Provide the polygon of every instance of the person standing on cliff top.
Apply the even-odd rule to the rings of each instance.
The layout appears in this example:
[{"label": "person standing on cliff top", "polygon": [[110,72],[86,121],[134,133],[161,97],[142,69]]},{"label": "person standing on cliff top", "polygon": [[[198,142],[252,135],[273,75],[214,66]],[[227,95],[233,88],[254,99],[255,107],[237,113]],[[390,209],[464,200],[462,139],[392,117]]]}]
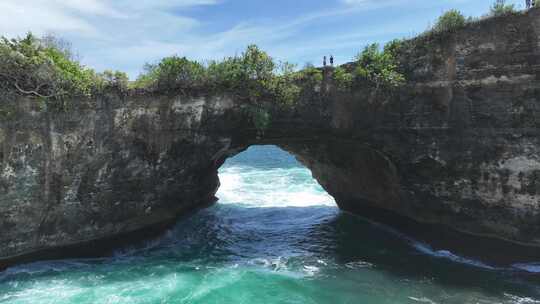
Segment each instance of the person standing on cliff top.
[{"label": "person standing on cliff top", "polygon": [[333,66],[334,64],[334,58],[332,54],[330,57],[330,65]]}]

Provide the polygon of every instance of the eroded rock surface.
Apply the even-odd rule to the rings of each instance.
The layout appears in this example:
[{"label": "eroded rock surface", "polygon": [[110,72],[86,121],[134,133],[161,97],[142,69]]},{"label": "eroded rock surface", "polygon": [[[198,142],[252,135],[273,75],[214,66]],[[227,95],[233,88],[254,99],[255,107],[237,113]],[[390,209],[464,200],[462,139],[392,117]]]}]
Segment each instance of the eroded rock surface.
[{"label": "eroded rock surface", "polygon": [[48,249],[116,236],[173,221],[182,213],[212,201],[219,184],[217,170],[226,158],[254,144],[276,144],[297,156],[343,209],[356,212],[367,206],[389,210],[422,222],[442,224],[463,232],[494,237],[532,246],[540,246],[540,10],[533,10],[526,14],[491,19],[471,25],[457,33],[419,38],[410,42],[402,57],[409,83],[397,94],[383,98],[368,90],[340,93],[329,82],[315,95],[303,96],[295,108],[279,109],[267,100],[272,113],[272,124],[262,137],[257,134],[242,103],[227,95],[187,97],[159,96],[135,93],[125,96],[112,92],[86,102],[87,106],[60,113],[44,110],[32,99],[19,98],[13,118],[2,121],[0,127],[0,260]]}]

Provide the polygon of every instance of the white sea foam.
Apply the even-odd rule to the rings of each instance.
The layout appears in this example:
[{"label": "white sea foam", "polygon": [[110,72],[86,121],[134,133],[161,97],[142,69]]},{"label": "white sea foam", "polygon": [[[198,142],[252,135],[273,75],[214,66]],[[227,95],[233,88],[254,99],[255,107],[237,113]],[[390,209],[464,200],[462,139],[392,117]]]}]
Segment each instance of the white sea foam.
[{"label": "white sea foam", "polygon": [[316,266],[309,265],[305,265],[303,268],[304,273],[308,276],[315,276],[320,270],[320,268]]},{"label": "white sea foam", "polygon": [[345,268],[346,267],[350,269],[370,268],[374,267],[375,266],[371,263],[363,261],[353,261],[355,262],[350,262],[345,264]]},{"label": "white sea foam", "polygon": [[287,168],[258,169],[250,167],[235,166],[237,167],[228,167],[221,169],[219,174],[221,185],[217,194],[222,204],[239,204],[250,207],[296,207],[319,206],[337,206],[334,200],[313,178],[308,169],[299,167]]},{"label": "white sea foam", "polygon": [[424,243],[418,242],[408,238],[414,248],[423,253],[432,256],[439,258],[443,258],[451,260],[455,262],[469,265],[490,270],[509,271],[515,270],[519,271],[523,271],[531,273],[540,273],[540,263],[517,263],[510,266],[512,267],[497,267],[491,266],[483,262],[469,258],[457,255],[447,250],[435,250],[428,245]]},{"label": "white sea foam", "polygon": [[447,250],[435,250],[428,245],[424,243],[418,242],[412,242],[413,247],[419,251],[425,254],[436,257],[448,259],[458,263],[467,264],[473,266],[493,270],[497,269],[480,261],[472,259],[457,255]]},{"label": "white sea foam", "polygon": [[532,273],[540,273],[540,262],[536,262],[538,263],[521,263],[513,264],[512,267],[516,269],[526,271]]},{"label": "white sea foam", "polygon": [[447,259],[457,263],[465,264],[481,268],[492,270],[504,270],[503,268],[499,268],[491,266],[481,261],[466,257],[455,254],[448,250],[435,250],[429,245],[423,242],[421,242],[407,235],[400,232],[393,228],[386,225],[369,220],[365,219],[373,225],[381,229],[398,236],[403,239],[407,241],[411,246],[421,253],[427,255],[443,259]]},{"label": "white sea foam", "polygon": [[540,303],[540,300],[535,299],[528,297],[522,297],[507,293],[503,294],[513,302],[511,303],[520,304],[533,304]]},{"label": "white sea foam", "polygon": [[280,257],[272,259],[258,258],[251,261],[251,264],[265,267],[270,269],[274,271],[283,271],[288,269],[287,262],[288,264],[288,260],[284,258]]},{"label": "white sea foam", "polygon": [[408,297],[409,299],[413,301],[423,303],[436,304],[438,303],[428,298],[424,297],[420,298],[412,297]]}]

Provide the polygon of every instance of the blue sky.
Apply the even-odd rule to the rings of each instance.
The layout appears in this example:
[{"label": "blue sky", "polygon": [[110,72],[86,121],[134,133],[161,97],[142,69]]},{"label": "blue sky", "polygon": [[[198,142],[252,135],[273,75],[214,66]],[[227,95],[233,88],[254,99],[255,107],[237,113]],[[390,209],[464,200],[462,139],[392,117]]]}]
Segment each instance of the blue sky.
[{"label": "blue sky", "polygon": [[[480,16],[486,14],[494,0],[0,0],[0,34],[10,37],[19,36],[29,31],[39,34],[53,33],[70,41],[78,52],[83,63],[100,71],[104,69],[116,69],[128,72],[133,79],[137,76],[145,62],[154,62],[165,56],[176,54],[199,60],[216,59],[242,52],[246,45],[256,43],[278,60],[285,60],[302,65],[307,62],[320,65],[322,56],[333,54],[338,64],[349,61],[367,44],[373,42],[383,43],[394,38],[411,37],[425,30],[445,10],[456,8],[469,16]],[[519,8],[523,8],[525,0],[508,0]]]}]

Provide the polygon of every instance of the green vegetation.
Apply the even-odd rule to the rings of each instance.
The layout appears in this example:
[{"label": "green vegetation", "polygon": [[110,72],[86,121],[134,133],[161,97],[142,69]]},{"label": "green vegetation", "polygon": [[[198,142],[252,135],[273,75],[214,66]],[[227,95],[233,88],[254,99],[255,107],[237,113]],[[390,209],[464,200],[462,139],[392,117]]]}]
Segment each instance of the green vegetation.
[{"label": "green vegetation", "polygon": [[102,87],[116,87],[122,91],[126,91],[130,87],[129,78],[127,74],[123,72],[107,70],[102,73],[97,74],[99,78],[97,83]]},{"label": "green vegetation", "polygon": [[353,87],[355,80],[355,78],[353,74],[348,72],[345,68],[341,67],[338,67],[334,69],[333,75],[333,79],[336,86],[339,90],[345,91],[349,90]]},{"label": "green vegetation", "polygon": [[381,52],[379,44],[373,44],[365,48],[363,52],[356,57],[358,65],[355,71],[355,75],[363,81],[367,81],[374,85],[377,89],[382,87],[387,88],[394,88],[399,86],[405,81],[405,77],[398,70],[397,54],[401,46],[400,41],[395,40],[388,43]]},{"label": "green vegetation", "polygon": [[494,4],[491,6],[490,11],[490,15],[497,16],[501,16],[514,13],[516,12],[515,5],[513,4],[506,4],[506,0],[496,0]]},{"label": "green vegetation", "polygon": [[178,90],[182,91],[195,88],[197,86],[202,85],[205,75],[205,68],[197,62],[189,60],[185,57],[171,56],[172,57],[167,57],[157,64],[146,64],[144,68],[145,72],[137,80],[134,85],[134,87],[139,87],[152,88],[156,90],[167,92]]},{"label": "green vegetation", "polygon": [[116,86],[127,90],[128,77],[125,73],[108,71],[98,74],[80,64],[75,58],[68,43],[52,36],[46,36],[40,39],[29,33],[23,38],[9,39],[2,37],[0,41],[0,88],[6,93],[15,93],[37,97],[43,104],[45,100],[64,100],[69,97],[89,97],[98,90],[110,86]]},{"label": "green vegetation", "polygon": [[71,53],[67,50],[56,46],[54,40],[49,39],[44,42],[29,33],[26,37],[19,39],[8,39],[3,37],[0,41],[0,75],[2,79],[3,89],[10,90],[16,90],[21,94],[38,96],[44,98],[59,98],[69,95],[80,95],[89,96],[97,77],[93,71],[82,66],[71,57]]},{"label": "green vegetation", "polygon": [[451,32],[463,27],[467,21],[463,14],[459,10],[453,9],[446,12],[441,16],[438,19],[432,30],[439,33],[444,32]]},{"label": "green vegetation", "polygon": [[230,57],[220,61],[212,61],[206,65],[178,56],[167,57],[156,64],[146,64],[145,71],[134,83],[134,87],[156,90],[162,92],[175,93],[219,91],[224,91],[236,94],[239,97],[252,102],[264,97],[279,97],[279,102],[289,102],[294,91],[286,85],[293,72],[293,68],[288,64],[283,64],[283,73],[277,75],[276,70],[278,66],[268,54],[254,45],[250,45],[240,56]]},{"label": "green vegetation", "polygon": [[298,101],[299,97],[302,92],[302,88],[298,84],[297,73],[295,73],[296,65],[291,64],[286,62],[283,62],[278,65],[279,67],[279,72],[277,76],[273,78],[272,84],[270,86],[274,96],[276,96],[276,100],[280,101],[281,105],[289,107],[293,106]]},{"label": "green vegetation", "polygon": [[[479,18],[475,18],[471,17],[466,18],[459,10],[453,9],[446,12],[438,18],[434,26],[431,27],[425,34],[453,32],[463,27],[467,24],[479,21],[479,20],[495,16],[495,17],[500,16],[517,13],[518,11],[514,4],[507,4],[507,0],[496,0],[491,6],[488,14]],[[536,7],[540,7],[540,1],[536,1],[535,4]]]},{"label": "green vegetation", "polygon": [[267,109],[263,107],[257,106],[251,106],[247,108],[247,113],[251,118],[251,120],[257,131],[260,136],[264,135],[265,130],[267,130],[270,125],[271,121],[271,116]]},{"label": "green vegetation", "polygon": [[367,86],[379,91],[383,89],[389,92],[405,83],[405,76],[399,70],[398,53],[402,46],[402,41],[398,40],[393,40],[386,44],[381,51],[380,45],[375,43],[368,46],[359,54],[355,57],[354,68],[351,72],[344,67],[339,67],[334,70],[333,75],[334,84],[339,89],[345,91],[360,86]]},{"label": "green vegetation", "polygon": [[305,89],[314,91],[320,89],[323,79],[323,70],[316,68],[313,64],[307,63],[301,71],[297,72],[294,76],[297,82],[301,84],[301,86]]}]

